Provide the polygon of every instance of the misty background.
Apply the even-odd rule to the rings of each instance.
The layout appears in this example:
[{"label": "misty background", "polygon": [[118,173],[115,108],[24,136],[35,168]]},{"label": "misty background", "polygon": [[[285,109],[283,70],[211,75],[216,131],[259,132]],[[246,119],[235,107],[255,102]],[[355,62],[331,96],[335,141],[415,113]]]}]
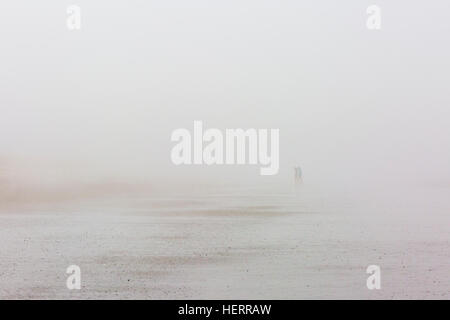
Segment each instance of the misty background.
[{"label": "misty background", "polygon": [[[450,5],[448,1],[287,1],[247,0],[209,1],[205,0],[177,1],[22,1],[0,3],[0,184],[4,193],[24,185],[39,189],[113,182],[170,186],[204,184],[292,185],[294,166],[301,166],[305,182],[327,188],[361,188],[424,185],[448,190],[450,183],[449,45]],[[202,120],[205,128],[280,128],[280,170],[277,176],[259,176],[259,166],[174,166],[170,160],[171,132],[178,128],[192,129],[194,120]],[[81,7],[81,31],[70,31],[66,26],[66,8],[73,3]],[[374,3],[382,9],[381,30],[368,30],[366,8]]]}]

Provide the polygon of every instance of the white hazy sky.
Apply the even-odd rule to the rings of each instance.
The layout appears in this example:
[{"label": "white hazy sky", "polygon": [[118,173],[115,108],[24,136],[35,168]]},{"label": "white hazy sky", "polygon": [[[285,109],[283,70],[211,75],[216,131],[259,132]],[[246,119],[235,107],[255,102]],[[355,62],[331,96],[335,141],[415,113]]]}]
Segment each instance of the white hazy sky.
[{"label": "white hazy sky", "polygon": [[[232,0],[222,1],[200,0],[139,1],[135,0],[32,1],[10,0],[0,3],[0,158],[32,176],[65,180],[71,178],[173,179],[178,176],[190,179],[264,181],[291,181],[294,165],[301,165],[306,179],[323,183],[388,179],[450,185],[450,44],[450,4],[449,0],[417,1],[364,1]],[[170,160],[172,130],[183,127],[191,129],[194,120],[202,120],[205,127],[224,128],[280,128],[280,174],[275,177],[260,177],[258,166],[230,167],[174,167]],[[66,7],[72,4],[80,5],[82,12],[82,30],[70,32],[66,26]],[[373,3],[382,8],[382,30],[370,32],[366,27],[366,8]]]}]

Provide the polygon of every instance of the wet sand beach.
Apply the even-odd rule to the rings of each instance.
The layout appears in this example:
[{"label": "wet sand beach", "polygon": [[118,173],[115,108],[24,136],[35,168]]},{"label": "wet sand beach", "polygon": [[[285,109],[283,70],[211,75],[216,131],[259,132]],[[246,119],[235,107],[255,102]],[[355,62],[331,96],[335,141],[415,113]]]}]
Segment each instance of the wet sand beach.
[{"label": "wet sand beach", "polygon": [[[146,195],[96,198],[37,205],[26,208],[3,208],[0,214],[0,299],[294,299],[351,299],[450,298],[450,279],[448,275],[450,259],[450,242],[449,221],[445,207],[435,206],[425,220],[412,212],[430,209],[427,205],[401,206],[397,203],[366,203],[362,206],[339,200],[335,202],[306,188],[300,194],[256,192],[216,193],[178,196]],[[82,290],[67,290],[66,285],[66,267],[74,264],[81,268]],[[373,264],[381,266],[381,290],[368,290],[366,286],[366,267]]]}]

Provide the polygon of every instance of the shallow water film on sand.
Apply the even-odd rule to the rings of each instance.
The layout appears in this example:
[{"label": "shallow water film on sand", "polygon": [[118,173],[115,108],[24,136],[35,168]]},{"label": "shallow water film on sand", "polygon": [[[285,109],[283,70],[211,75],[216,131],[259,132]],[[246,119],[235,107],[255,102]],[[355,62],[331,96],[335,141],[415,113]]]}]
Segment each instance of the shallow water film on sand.
[{"label": "shallow water film on sand", "polygon": [[[390,298],[449,298],[448,264],[450,255],[450,241],[448,208],[436,202],[427,220],[419,213],[430,208],[427,202],[408,199],[396,203],[387,197],[369,205],[354,203],[343,197],[333,199],[313,188],[303,187],[296,190],[227,190],[186,195],[142,194],[53,203],[34,204],[32,208],[4,208],[0,215],[0,245],[2,258],[0,262],[0,294],[1,298],[87,299],[96,298],[121,299],[235,299]],[[366,285],[368,265],[378,265],[381,271],[381,290],[369,290]],[[68,290],[66,268],[71,265],[79,266],[81,273],[81,290]]]}]

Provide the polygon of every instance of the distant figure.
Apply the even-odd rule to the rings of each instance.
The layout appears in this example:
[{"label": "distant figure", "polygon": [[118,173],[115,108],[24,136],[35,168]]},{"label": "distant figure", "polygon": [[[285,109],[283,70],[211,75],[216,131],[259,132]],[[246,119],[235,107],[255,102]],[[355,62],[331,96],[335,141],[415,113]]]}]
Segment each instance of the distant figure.
[{"label": "distant figure", "polygon": [[300,167],[298,166],[299,167],[294,167],[294,181],[296,185],[300,184],[302,181],[302,172]]}]

